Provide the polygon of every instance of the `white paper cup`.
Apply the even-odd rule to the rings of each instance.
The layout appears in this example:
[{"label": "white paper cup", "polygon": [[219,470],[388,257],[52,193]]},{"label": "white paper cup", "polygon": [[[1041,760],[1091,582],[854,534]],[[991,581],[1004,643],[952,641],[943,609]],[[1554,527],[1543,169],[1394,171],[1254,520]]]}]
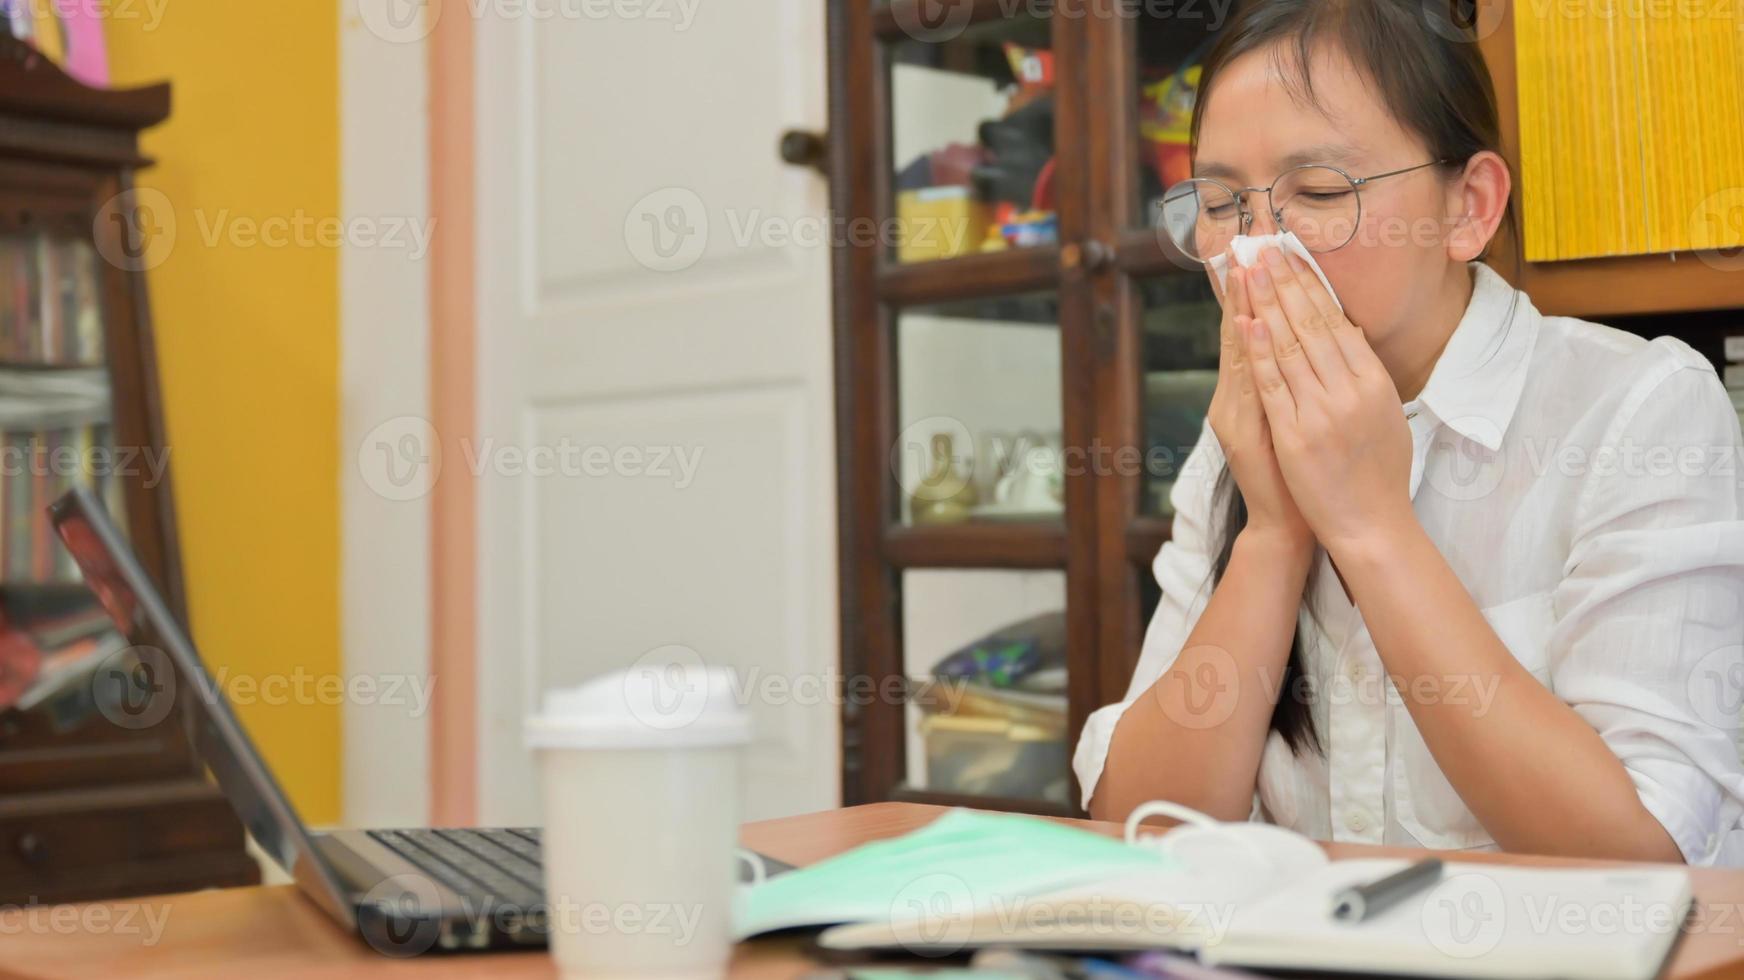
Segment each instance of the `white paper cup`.
[{"label": "white paper cup", "polygon": [[526,723],[526,742],[536,753],[543,798],[543,858],[551,950],[562,976],[579,980],[696,980],[724,977],[731,952],[731,915],[736,886],[740,755],[751,734],[748,712],[735,701],[732,670],[691,663],[637,667],[547,695],[543,712]]}]

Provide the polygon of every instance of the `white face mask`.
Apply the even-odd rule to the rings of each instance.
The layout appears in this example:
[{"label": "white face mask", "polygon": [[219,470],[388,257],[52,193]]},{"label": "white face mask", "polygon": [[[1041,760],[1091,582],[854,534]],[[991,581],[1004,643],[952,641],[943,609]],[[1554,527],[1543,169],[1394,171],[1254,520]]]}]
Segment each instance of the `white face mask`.
[{"label": "white face mask", "polygon": [[[1229,244],[1239,266],[1250,268],[1260,261],[1260,249],[1266,246],[1276,246],[1288,253],[1297,255],[1310,267],[1342,310],[1342,304],[1313,255],[1292,232],[1284,231],[1272,235],[1260,236],[1237,235]],[[1220,289],[1226,289],[1227,271],[1227,258],[1220,253],[1209,260],[1209,264],[1217,276]]]},{"label": "white face mask", "polygon": [[[1252,883],[1256,892],[1265,890],[1268,882],[1282,884],[1329,862],[1325,852],[1309,838],[1275,825],[1252,822],[1224,822],[1176,803],[1156,799],[1137,807],[1125,822],[1125,839],[1129,845],[1154,850],[1173,860],[1185,871],[1211,877],[1225,877]],[[1151,816],[1167,816],[1183,822],[1159,835],[1140,835],[1140,822]]]}]

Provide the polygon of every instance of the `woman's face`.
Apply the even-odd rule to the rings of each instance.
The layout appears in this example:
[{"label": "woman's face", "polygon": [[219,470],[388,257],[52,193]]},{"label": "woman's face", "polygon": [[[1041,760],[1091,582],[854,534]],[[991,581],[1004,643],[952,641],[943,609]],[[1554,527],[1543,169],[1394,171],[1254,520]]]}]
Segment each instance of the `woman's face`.
[{"label": "woman's face", "polygon": [[[1341,52],[1323,45],[1312,66],[1316,107],[1299,102],[1274,66],[1272,49],[1252,51],[1223,66],[1203,105],[1194,175],[1215,178],[1234,188],[1270,186],[1284,170],[1306,163],[1329,164],[1358,179],[1425,163],[1433,156],[1418,137],[1402,128]],[[1417,304],[1435,293],[1451,261],[1446,241],[1448,209],[1458,203],[1438,169],[1431,167],[1379,180],[1360,189],[1361,216],[1350,243],[1316,256],[1349,316],[1379,349],[1403,325],[1416,320]],[[1278,231],[1262,193],[1247,197],[1255,219],[1247,234],[1264,235]]]}]

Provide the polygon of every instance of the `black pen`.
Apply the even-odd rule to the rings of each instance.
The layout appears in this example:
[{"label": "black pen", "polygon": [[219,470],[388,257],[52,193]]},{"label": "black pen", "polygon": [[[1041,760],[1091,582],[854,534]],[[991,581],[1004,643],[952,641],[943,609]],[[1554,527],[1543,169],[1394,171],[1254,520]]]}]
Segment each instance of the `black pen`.
[{"label": "black pen", "polygon": [[1438,858],[1428,858],[1399,871],[1369,883],[1353,886],[1336,893],[1333,899],[1332,916],[1336,919],[1349,922],[1359,922],[1379,913],[1403,899],[1422,890],[1439,879],[1443,868],[1443,862]]}]

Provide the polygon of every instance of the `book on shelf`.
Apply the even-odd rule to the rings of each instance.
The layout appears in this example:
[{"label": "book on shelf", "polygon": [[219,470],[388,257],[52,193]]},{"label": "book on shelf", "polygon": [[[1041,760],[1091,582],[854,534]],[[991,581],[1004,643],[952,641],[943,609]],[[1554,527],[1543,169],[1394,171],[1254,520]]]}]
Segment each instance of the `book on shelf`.
[{"label": "book on shelf", "polygon": [[121,498],[120,476],[130,460],[115,452],[110,384],[104,368],[70,368],[55,370],[0,368],[0,584],[79,581],[72,559],[54,536],[46,511],[47,505],[78,482],[96,489],[114,506]]},{"label": "book on shelf", "polygon": [[104,362],[100,259],[88,241],[37,234],[29,236],[0,236],[0,364],[36,367],[101,366]]}]

